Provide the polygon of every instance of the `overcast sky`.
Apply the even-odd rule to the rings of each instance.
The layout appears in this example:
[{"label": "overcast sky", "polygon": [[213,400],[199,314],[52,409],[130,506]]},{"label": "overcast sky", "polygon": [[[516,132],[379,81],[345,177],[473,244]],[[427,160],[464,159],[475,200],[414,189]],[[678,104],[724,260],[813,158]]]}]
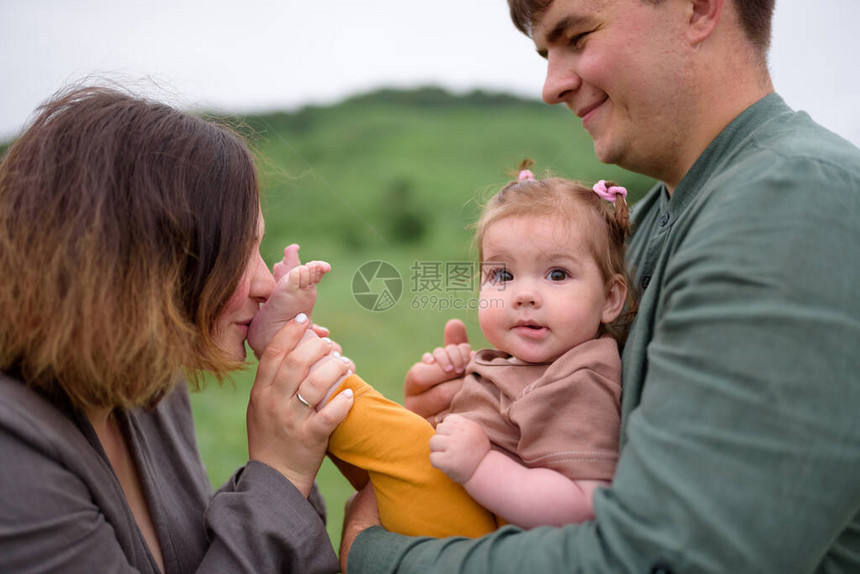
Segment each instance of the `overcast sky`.
[{"label": "overcast sky", "polygon": [[[148,77],[160,86],[154,93],[180,106],[234,112],[293,109],[309,103],[322,104],[377,87],[437,84],[458,92],[479,88],[539,97],[545,67],[528,39],[516,32],[508,18],[505,0],[234,0],[0,0],[0,139],[12,138],[40,102],[66,83],[91,74],[118,79],[127,85]],[[860,146],[860,32],[860,0],[778,0],[771,63],[776,88],[793,108],[806,110],[817,120]]]}]

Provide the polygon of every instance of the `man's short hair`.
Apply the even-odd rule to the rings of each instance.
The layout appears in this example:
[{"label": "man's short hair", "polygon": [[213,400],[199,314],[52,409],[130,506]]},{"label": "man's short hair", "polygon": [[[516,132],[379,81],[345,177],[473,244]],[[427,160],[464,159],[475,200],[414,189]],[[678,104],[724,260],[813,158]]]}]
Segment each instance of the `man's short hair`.
[{"label": "man's short hair", "polygon": [[[775,0],[732,0],[735,4],[742,27],[748,39],[762,55],[766,54],[770,45],[772,26],[772,18],[775,4]],[[549,6],[553,0],[508,0],[511,17],[514,25],[522,32],[531,38],[533,26]],[[643,3],[656,5],[662,4],[664,0],[637,0]]]}]

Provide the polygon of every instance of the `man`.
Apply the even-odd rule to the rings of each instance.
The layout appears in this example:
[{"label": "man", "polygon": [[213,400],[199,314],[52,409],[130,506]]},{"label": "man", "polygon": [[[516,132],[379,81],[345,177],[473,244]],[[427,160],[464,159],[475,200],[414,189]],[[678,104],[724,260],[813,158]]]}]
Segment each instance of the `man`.
[{"label": "man", "polygon": [[[548,103],[564,103],[580,118],[593,139],[598,158],[662,180],[635,208],[636,227],[628,255],[639,289],[640,309],[624,350],[621,455],[612,487],[594,494],[595,521],[582,524],[523,531],[508,526],[479,540],[408,538],[374,527],[372,492],[361,492],[348,512],[342,549],[349,559],[349,574],[392,571],[485,572],[859,572],[860,564],[860,328],[860,150],[788,108],[773,90],[766,64],[774,0],[509,0],[515,24],[531,37],[548,64],[543,96]],[[446,382],[430,372],[407,381],[408,406],[428,417],[444,409],[455,381]],[[465,340],[461,327],[446,332],[449,345]]]}]

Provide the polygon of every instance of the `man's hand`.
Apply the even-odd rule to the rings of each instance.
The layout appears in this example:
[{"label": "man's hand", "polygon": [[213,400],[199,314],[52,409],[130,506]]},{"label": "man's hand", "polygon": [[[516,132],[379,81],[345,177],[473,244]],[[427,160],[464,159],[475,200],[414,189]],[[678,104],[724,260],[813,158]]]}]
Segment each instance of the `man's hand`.
[{"label": "man's hand", "polygon": [[417,363],[408,371],[404,384],[404,403],[406,407],[424,417],[435,426],[437,416],[446,413],[454,396],[462,385],[462,375],[472,353],[465,325],[459,319],[452,319],[446,324],[444,332],[444,347],[437,348],[433,353],[426,353],[421,362]]},{"label": "man's hand", "polygon": [[346,503],[344,521],[340,547],[340,558],[341,572],[345,574],[347,570],[348,555],[357,536],[364,530],[372,526],[381,525],[377,503],[372,484],[368,482],[366,486],[351,497]]}]

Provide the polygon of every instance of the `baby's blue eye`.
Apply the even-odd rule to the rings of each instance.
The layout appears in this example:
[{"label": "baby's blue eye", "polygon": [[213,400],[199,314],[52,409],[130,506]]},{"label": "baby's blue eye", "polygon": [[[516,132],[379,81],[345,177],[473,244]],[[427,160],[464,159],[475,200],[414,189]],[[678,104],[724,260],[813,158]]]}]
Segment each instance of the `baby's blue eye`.
[{"label": "baby's blue eye", "polygon": [[513,279],[513,275],[505,268],[496,268],[488,271],[487,274],[487,281],[493,284],[502,283],[509,281]]},{"label": "baby's blue eye", "polygon": [[561,269],[553,269],[547,274],[547,278],[551,281],[562,281],[568,277],[568,273]]}]

